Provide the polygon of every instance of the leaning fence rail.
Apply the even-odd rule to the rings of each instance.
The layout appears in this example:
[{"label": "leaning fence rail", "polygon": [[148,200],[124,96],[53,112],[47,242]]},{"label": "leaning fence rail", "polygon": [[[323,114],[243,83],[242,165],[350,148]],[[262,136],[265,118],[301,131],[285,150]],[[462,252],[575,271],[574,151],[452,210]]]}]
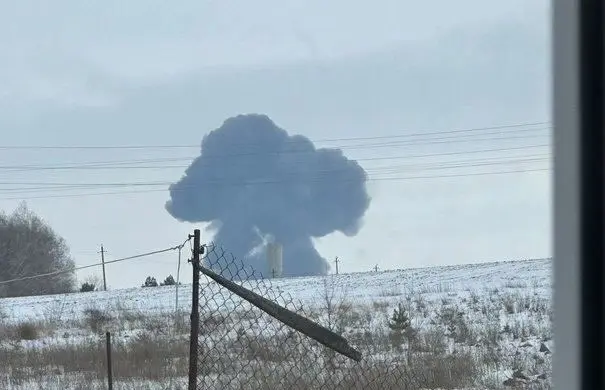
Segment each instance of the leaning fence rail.
[{"label": "leaning fence rail", "polygon": [[248,267],[220,247],[210,245],[205,247],[205,251],[198,266],[203,281],[197,298],[199,309],[199,326],[192,329],[192,337],[197,337],[197,355],[190,380],[195,380],[192,389],[320,389],[401,389],[414,388],[401,358],[382,354],[363,354],[340,334],[310,319],[311,313],[306,313],[303,305],[295,300],[287,293],[274,286],[272,282]]}]

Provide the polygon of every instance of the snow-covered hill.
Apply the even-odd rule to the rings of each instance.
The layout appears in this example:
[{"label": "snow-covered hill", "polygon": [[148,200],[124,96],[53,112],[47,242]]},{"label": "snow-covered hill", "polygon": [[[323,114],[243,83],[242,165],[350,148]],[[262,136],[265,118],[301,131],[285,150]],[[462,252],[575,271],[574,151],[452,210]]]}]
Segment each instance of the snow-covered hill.
[{"label": "snow-covered hill", "polygon": [[[347,318],[358,318],[344,324],[344,335],[354,344],[360,339],[361,329],[370,329],[377,334],[387,334],[386,321],[398,304],[405,306],[420,343],[427,344],[439,334],[446,347],[440,354],[456,354],[463,350],[472,352],[478,368],[473,383],[478,388],[499,388],[506,382],[528,387],[549,388],[550,371],[552,310],[551,297],[551,259],[544,259],[334,275],[323,277],[270,279],[271,289],[285,293],[303,304],[307,312],[315,312],[317,322],[325,322],[327,282],[339,303],[347,303]],[[115,377],[120,389],[165,389],[185,387],[188,324],[187,317],[191,302],[191,285],[181,285],[178,291],[178,311],[175,287],[137,288],[111,291],[5,299],[0,300],[0,387],[7,389],[66,389],[103,388],[103,351],[100,334],[107,330],[112,330],[116,345],[131,345],[133,350],[147,342],[144,347],[163,345],[162,356],[150,357],[152,361],[138,362],[125,356],[121,364],[119,355],[115,364],[122,365]],[[227,310],[218,297],[219,288],[212,282],[203,279],[201,289],[213,294],[206,307],[217,306],[217,310]],[[465,337],[460,336],[460,326],[465,326]],[[450,313],[461,313],[460,319]],[[385,350],[390,348],[386,337]]]}]

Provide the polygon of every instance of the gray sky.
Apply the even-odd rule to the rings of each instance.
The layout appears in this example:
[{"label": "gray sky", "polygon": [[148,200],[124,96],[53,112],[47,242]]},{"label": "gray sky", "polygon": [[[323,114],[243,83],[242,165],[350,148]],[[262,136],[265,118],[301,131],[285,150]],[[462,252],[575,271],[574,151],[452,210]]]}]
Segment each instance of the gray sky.
[{"label": "gray sky", "polygon": [[[482,0],[438,1],[375,0],[371,2],[244,0],[171,2],[167,1],[36,1],[0,2],[0,124],[3,145],[41,146],[54,145],[198,145],[205,133],[220,126],[224,119],[242,113],[267,113],[279,126],[314,139],[365,137],[445,131],[550,120],[550,12],[547,0],[486,1]],[[550,144],[549,128],[525,133],[498,133],[501,140],[479,141],[480,136],[457,142],[451,135],[434,135],[441,143],[368,147],[374,141],[334,142],[329,146],[365,143],[366,147],[345,149],[346,156],[358,158],[373,179],[369,185],[372,202],[360,234],[351,238],[336,234],[318,240],[317,248],[325,258],[340,257],[342,271],[366,271],[376,264],[385,269],[551,256],[551,172],[543,171],[499,175],[467,176],[471,173],[549,168],[550,147],[529,147]],[[184,240],[194,226],[177,222],[164,209],[167,191],[105,196],[49,197],[83,192],[42,190],[22,191],[23,185],[7,184],[30,182],[93,183],[179,180],[184,167],[165,169],[64,170],[0,171],[0,208],[10,212],[22,198],[68,241],[78,266],[97,262],[99,244],[104,243],[110,259],[171,246]],[[0,165],[52,165],[197,156],[197,148],[173,150],[1,150]],[[150,273],[160,279],[176,271],[176,252],[108,267],[108,284],[115,288],[140,285]],[[469,166],[467,160],[505,158],[536,155],[544,161],[486,166]],[[434,169],[435,164],[465,160],[467,165],[456,169]],[[372,174],[381,168],[396,169],[395,175]],[[501,148],[519,149],[484,154],[475,151]],[[189,281],[189,266],[184,266],[184,280]],[[89,192],[114,191],[104,187]],[[413,158],[420,154],[431,154],[429,158]],[[377,156],[396,158],[379,161]],[[433,168],[418,168],[428,162]],[[186,160],[171,165],[188,165]]]}]

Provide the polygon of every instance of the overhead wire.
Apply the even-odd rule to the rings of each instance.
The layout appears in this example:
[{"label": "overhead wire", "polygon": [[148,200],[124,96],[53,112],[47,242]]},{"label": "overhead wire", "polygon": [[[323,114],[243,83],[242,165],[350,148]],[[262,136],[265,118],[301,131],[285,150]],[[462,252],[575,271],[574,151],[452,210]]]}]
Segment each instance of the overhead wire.
[{"label": "overhead wire", "polygon": [[[21,171],[28,171],[65,170],[84,170],[95,169],[108,170],[131,169],[185,168],[189,165],[155,166],[126,166],[126,164],[135,164],[145,160],[125,161],[113,161],[116,166],[111,166],[110,164],[88,165],[84,163],[75,165],[49,166],[0,166],[0,170]],[[532,144],[530,145],[523,145],[497,148],[481,149],[459,151],[402,155],[366,157],[355,158],[355,161],[370,161],[393,160],[446,156],[510,151],[549,147],[549,144]],[[170,162],[185,161],[190,161],[194,158],[171,158]],[[149,159],[144,163],[166,162],[166,159]],[[231,155],[231,157],[244,155],[239,155]],[[287,152],[282,154],[288,154]],[[222,157],[228,157],[227,155]]]},{"label": "overhead wire", "polygon": [[[338,138],[326,139],[322,141],[373,141],[383,139],[401,139],[421,136],[440,135],[436,138],[418,139],[381,143],[365,143],[353,145],[342,145],[337,148],[354,148],[367,149],[391,147],[396,148],[404,146],[464,142],[500,141],[544,136],[507,136],[496,138],[476,138],[488,135],[501,135],[485,132],[491,130],[513,129],[507,133],[545,130],[549,128],[518,128],[536,125],[544,125],[551,122],[533,122],[498,126],[386,136]],[[375,167],[366,167],[367,181],[430,179],[453,177],[476,176],[479,172],[469,172],[452,175],[392,176],[413,170],[416,174],[422,171],[441,170],[514,164],[547,162],[549,154],[514,155],[502,161],[502,156],[484,157],[480,159],[453,161],[437,161],[404,165],[391,165]],[[75,182],[26,182],[0,181],[0,186],[17,186],[12,188],[0,188],[4,193],[23,194],[30,194],[38,192],[48,192],[82,191],[105,188],[142,188],[142,190],[124,191],[74,193],[40,196],[17,196],[0,198],[4,200],[54,198],[147,193],[167,190],[173,181],[73,183]],[[151,159],[122,160],[87,162],[58,165],[20,165],[0,166],[0,172],[13,172],[59,170],[111,170],[134,169],[184,169],[189,165],[152,165],[158,163],[185,161],[190,162],[194,157],[171,157]],[[550,147],[548,143],[495,148],[462,150],[432,153],[378,156],[355,158],[355,161],[390,161],[477,154],[518,151]],[[215,186],[230,185],[251,185],[285,183],[289,177],[306,181],[321,180],[330,173],[336,173],[338,170],[325,170],[307,171],[294,168],[293,172],[281,172],[277,179],[248,181],[243,179],[232,182],[237,179],[204,181],[198,185],[211,185]],[[236,157],[272,153],[283,155],[313,152],[313,150],[287,150],[237,153],[209,154],[204,152],[205,161],[208,165],[207,159]],[[550,168],[543,169],[518,169],[506,171],[480,172],[481,175],[544,171]],[[109,146],[94,146],[24,147],[20,146],[16,149],[33,148],[66,149],[85,148],[113,148]],[[143,149],[147,147],[142,145],[134,146],[122,145],[114,148],[138,148]],[[459,134],[452,138],[444,134]],[[166,187],[159,190],[147,187]],[[288,162],[296,166],[296,159]],[[392,175],[389,177],[375,177],[379,175]],[[170,144],[161,147],[172,148]],[[0,148],[12,148],[7,145]],[[157,146],[147,146],[152,149]]]},{"label": "overhead wire", "polygon": [[[444,175],[404,176],[392,177],[376,177],[380,175],[392,175],[406,173],[420,173],[424,171],[446,170],[489,166],[549,162],[548,155],[530,155],[525,158],[511,158],[503,160],[489,159],[477,159],[419,164],[393,165],[366,169],[366,181],[397,181],[419,179],[455,177],[462,177],[467,174]],[[38,192],[48,192],[119,188],[132,188],[165,187],[161,189],[146,189],[138,191],[122,191],[40,196],[20,196],[0,198],[5,200],[50,198],[61,197],[78,197],[96,195],[107,195],[143,193],[166,191],[173,182],[169,181],[150,181],[144,182],[89,183],[47,182],[0,182],[0,185],[15,185],[21,187],[6,188],[0,189],[6,193],[13,193],[28,194]],[[236,178],[200,181],[194,186],[206,186],[211,185],[216,187],[229,186],[244,186],[270,184],[286,184],[291,181],[308,183],[322,180],[327,177],[334,182],[347,182],[352,180],[345,178],[334,179],[332,174],[342,172],[337,169],[327,170],[282,172],[278,178],[253,180],[247,180],[243,178]],[[517,169],[512,171],[490,171],[482,174],[518,173],[526,171],[531,172],[535,170],[523,170]],[[179,186],[181,190],[191,188],[191,186]]]},{"label": "overhead wire", "polygon": [[66,269],[43,273],[5,280],[0,280],[0,285],[36,279],[44,277],[56,276],[81,270],[100,266],[115,263],[127,261],[150,256],[159,254],[183,248],[184,244],[180,244],[175,246],[163,249],[130,256],[102,262],[82,266],[72,267]]},{"label": "overhead wire", "polygon": [[[551,168],[538,168],[534,169],[520,169],[504,171],[480,172],[475,172],[458,174],[413,176],[393,177],[368,178],[365,180],[369,182],[392,181],[401,181],[427,179],[433,179],[454,178],[480,176],[512,174],[518,173],[541,172],[551,171]],[[19,200],[42,199],[65,198],[76,198],[94,196],[106,196],[136,194],[144,194],[158,192],[167,192],[167,188],[156,189],[116,191],[98,192],[70,194],[30,196],[23,197],[19,196],[0,198],[0,200]],[[266,181],[262,182],[239,183],[229,183],[229,185],[239,186],[254,185],[264,185],[280,183],[279,181]],[[199,188],[210,183],[203,183],[201,184],[187,186],[179,188],[173,188],[172,191],[180,191],[193,188]],[[342,184],[357,181],[357,180],[346,180],[330,181],[336,184]]]},{"label": "overhead wire", "polygon": [[[505,160],[481,159],[454,161],[419,164],[395,165],[369,168],[365,169],[366,174],[384,174],[401,173],[400,169],[415,170],[435,170],[498,165],[503,164],[515,164],[531,162],[544,162],[548,161],[547,155],[534,155],[532,156],[522,156],[528,158],[510,158]],[[36,186],[35,187],[2,188],[1,191],[9,191],[28,192],[42,190],[61,190],[80,189],[104,187],[128,187],[151,186],[167,186],[173,183],[170,181],[148,182],[81,183],[65,182],[4,182],[0,181],[0,185],[9,185]],[[298,170],[290,172],[280,172],[280,179],[274,179],[280,182],[287,176],[294,176],[303,180],[313,179],[313,176],[309,177],[308,174],[317,175],[323,175],[343,172],[347,172],[347,169],[342,168],[338,169],[306,170]],[[205,181],[201,184],[220,184],[224,182],[222,179],[215,181]],[[245,185],[250,183],[243,182]]]},{"label": "overhead wire", "polygon": [[[316,139],[312,142],[318,143],[323,142],[334,142],[388,139],[397,139],[419,136],[452,134],[491,130],[499,130],[540,125],[550,125],[551,121],[540,121],[536,122],[527,122],[485,127],[479,127],[451,130],[427,132],[419,132],[402,134],[375,136]],[[74,150],[79,149],[84,150],[97,149],[101,150],[112,149],[170,149],[199,148],[201,145],[195,145],[188,144],[184,145],[31,145],[27,146],[21,145],[0,145],[0,150]],[[295,140],[286,142],[299,142]],[[525,129],[529,131],[535,129]]]}]

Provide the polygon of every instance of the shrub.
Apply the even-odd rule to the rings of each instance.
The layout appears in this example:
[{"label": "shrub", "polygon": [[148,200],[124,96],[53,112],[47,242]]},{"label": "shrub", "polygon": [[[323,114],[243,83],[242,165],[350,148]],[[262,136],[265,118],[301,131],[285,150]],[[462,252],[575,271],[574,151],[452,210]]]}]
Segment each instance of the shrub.
[{"label": "shrub", "polygon": [[506,295],[502,297],[502,304],[506,313],[509,314],[514,314],[517,312],[516,301],[516,297],[512,295]]},{"label": "shrub", "polygon": [[446,353],[448,347],[445,334],[442,329],[436,328],[438,329],[433,329],[426,332],[414,343],[410,346],[416,351],[421,352],[426,352],[431,353],[435,355],[440,355]]},{"label": "shrub", "polygon": [[85,317],[85,321],[88,327],[95,333],[100,333],[105,329],[103,329],[112,319],[111,315],[101,310],[95,308],[91,308],[84,311]]},{"label": "shrub", "polygon": [[96,286],[92,283],[86,282],[81,285],[80,292],[89,292],[96,291]]},{"label": "shrub", "polygon": [[476,341],[476,336],[464,317],[464,312],[455,307],[443,306],[439,314],[439,320],[445,327],[450,336],[458,343],[467,343],[472,346]]},{"label": "shrub", "polygon": [[408,315],[405,309],[401,303],[394,309],[390,320],[388,323],[389,329],[396,331],[405,331],[410,325],[410,320]]},{"label": "shrub", "polygon": [[35,340],[39,337],[39,333],[38,329],[36,325],[30,322],[25,322],[18,325],[17,330],[17,335],[20,340]]},{"label": "shrub", "polygon": [[414,332],[411,328],[411,322],[408,314],[403,305],[399,303],[397,308],[394,309],[391,317],[387,324],[391,331],[389,335],[393,348],[399,351],[403,350],[401,346],[406,336],[408,337],[413,336]]},{"label": "shrub", "polygon": [[157,287],[158,285],[158,284],[155,278],[150,276],[148,276],[145,281],[142,287]]},{"label": "shrub", "polygon": [[173,276],[171,275],[169,275],[161,284],[161,286],[171,286],[176,285],[176,282]]}]

